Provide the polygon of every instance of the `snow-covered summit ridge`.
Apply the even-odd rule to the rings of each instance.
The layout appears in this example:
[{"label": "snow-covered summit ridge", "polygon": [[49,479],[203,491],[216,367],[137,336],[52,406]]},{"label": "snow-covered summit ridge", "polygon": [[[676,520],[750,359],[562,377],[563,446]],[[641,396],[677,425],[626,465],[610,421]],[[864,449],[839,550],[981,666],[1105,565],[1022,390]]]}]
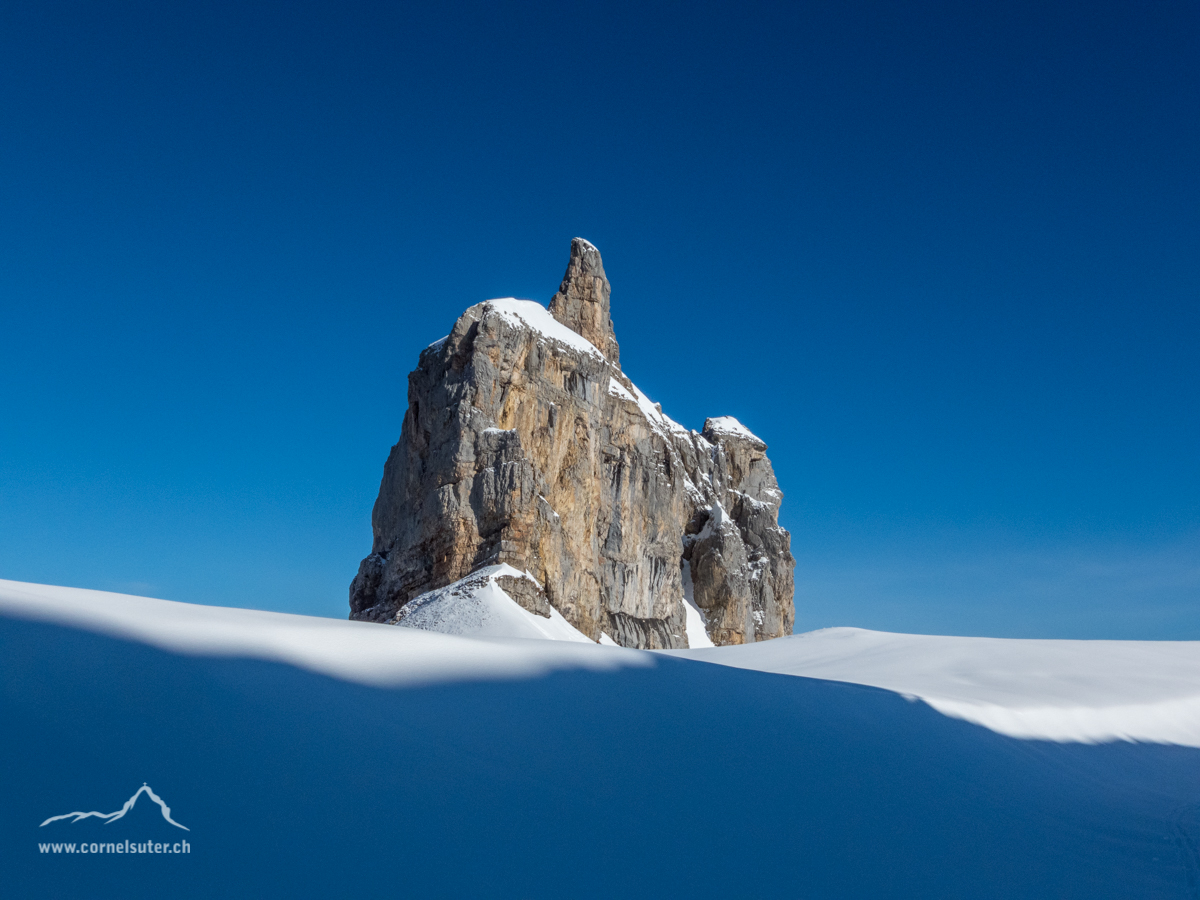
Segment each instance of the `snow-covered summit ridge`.
[{"label": "snow-covered summit ridge", "polygon": [[549,339],[570,347],[578,351],[604,359],[604,355],[595,345],[579,334],[556,320],[546,307],[533,300],[524,300],[510,297],[487,300],[482,305],[486,313],[491,312],[503,318],[510,324],[520,328],[527,328]]},{"label": "snow-covered summit ridge", "polygon": [[[604,354],[592,343],[554,318],[547,308],[535,301],[512,298],[499,298],[486,301],[482,304],[485,311],[498,315],[511,325],[530,330],[543,337],[600,359],[605,359]],[[689,430],[673,420],[663,412],[660,405],[653,402],[631,382],[632,393],[622,385],[615,371],[609,380],[608,391],[614,395],[635,403],[654,429],[667,433],[688,434]],[[741,428],[736,419],[725,417],[718,421],[729,421]],[[437,349],[444,342],[444,338],[430,347]],[[742,428],[745,434],[756,440],[749,432]]]}]

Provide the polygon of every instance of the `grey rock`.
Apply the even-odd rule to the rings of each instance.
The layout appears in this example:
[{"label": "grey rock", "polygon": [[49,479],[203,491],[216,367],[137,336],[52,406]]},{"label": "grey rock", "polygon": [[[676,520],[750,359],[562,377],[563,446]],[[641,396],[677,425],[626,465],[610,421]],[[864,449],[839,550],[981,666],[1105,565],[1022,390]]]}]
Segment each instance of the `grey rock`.
[{"label": "grey rock", "polygon": [[551,618],[551,609],[547,596],[533,582],[526,578],[507,575],[500,575],[495,578],[496,583],[505,593],[526,610],[533,613],[546,618]]},{"label": "grey rock", "polygon": [[388,623],[410,599],[463,578],[483,566],[505,562],[535,578],[543,590],[521,578],[501,585],[525,609],[546,617],[551,606],[593,640],[603,632],[623,646],[646,648],[687,647],[681,566],[690,565],[694,595],[714,644],[744,643],[792,633],[794,568],[789,535],[777,522],[782,497],[763,443],[731,419],[708,419],[702,434],[680,427],[642,396],[621,370],[610,310],[610,287],[597,249],[576,238],[562,286],[547,309],[529,301],[490,301],[468,308],[447,337],[423,351],[409,379],[408,404],[399,439],[387,461],[373,515],[373,545],[350,588],[351,618]]},{"label": "grey rock", "polygon": [[610,362],[619,366],[619,350],[611,317],[610,306],[611,289],[604,270],[601,256],[597,248],[582,238],[573,238],[568,266],[559,290],[550,301],[549,310],[557,320],[582,336],[599,349]]}]

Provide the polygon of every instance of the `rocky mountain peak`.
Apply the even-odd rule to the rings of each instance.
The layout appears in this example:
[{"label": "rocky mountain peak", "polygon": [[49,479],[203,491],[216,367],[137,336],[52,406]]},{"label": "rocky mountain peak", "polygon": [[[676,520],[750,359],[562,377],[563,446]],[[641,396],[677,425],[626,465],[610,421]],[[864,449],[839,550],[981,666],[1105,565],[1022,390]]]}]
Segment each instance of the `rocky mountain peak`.
[{"label": "rocky mountain peak", "polygon": [[579,238],[573,240],[566,275],[548,310],[537,302],[507,298],[478,303],[464,311],[447,336],[425,348],[408,380],[408,403],[399,440],[388,458],[372,516],[373,544],[350,588],[351,618],[442,630],[513,613],[531,616],[522,626],[639,648],[682,648],[694,642],[738,644],[791,634],[793,622],[793,567],[789,533],[777,523],[782,496],[763,442],[732,416],[709,418],[700,434],[673,421],[621,371],[609,309],[610,288],[598,249]]},{"label": "rocky mountain peak", "polygon": [[619,350],[611,317],[610,304],[611,288],[605,273],[599,250],[588,241],[577,237],[572,240],[569,262],[559,289],[550,302],[549,311],[561,323],[579,334],[598,348],[610,362],[619,367]]}]

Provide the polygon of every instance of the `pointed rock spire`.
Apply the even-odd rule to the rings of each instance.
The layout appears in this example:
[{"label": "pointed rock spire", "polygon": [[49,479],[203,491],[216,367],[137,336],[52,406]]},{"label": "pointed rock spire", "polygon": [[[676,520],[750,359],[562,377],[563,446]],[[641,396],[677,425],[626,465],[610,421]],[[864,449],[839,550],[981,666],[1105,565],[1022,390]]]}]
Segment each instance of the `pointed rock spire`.
[{"label": "pointed rock spire", "polygon": [[601,351],[610,362],[619,367],[619,351],[610,314],[610,286],[605,274],[600,253],[596,247],[578,236],[572,240],[569,263],[559,290],[550,301],[549,310],[557,320],[589,341]]},{"label": "pointed rock spire", "polygon": [[[569,626],[589,638],[645,649],[683,648],[690,643],[739,644],[792,634],[794,619],[794,566],[789,533],[777,523],[782,496],[764,445],[731,416],[707,420],[703,437],[671,421],[617,369],[618,355],[609,310],[609,284],[597,249],[576,238],[561,289],[547,310],[536,302],[511,299],[481,302],[466,309],[445,338],[422,351],[407,384],[408,408],[386,465],[372,516],[373,543],[350,587],[351,619],[463,633],[523,635],[527,626]],[[531,621],[519,626],[479,619],[492,599],[521,611]],[[684,600],[687,582],[699,612]]]}]

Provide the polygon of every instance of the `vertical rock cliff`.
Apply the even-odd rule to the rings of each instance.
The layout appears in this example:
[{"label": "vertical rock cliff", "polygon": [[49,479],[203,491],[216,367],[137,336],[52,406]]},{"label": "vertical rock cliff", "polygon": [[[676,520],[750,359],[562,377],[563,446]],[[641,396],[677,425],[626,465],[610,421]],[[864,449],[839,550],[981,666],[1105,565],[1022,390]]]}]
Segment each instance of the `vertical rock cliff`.
[{"label": "vertical rock cliff", "polygon": [[387,461],[373,515],[373,547],[350,587],[351,618],[382,622],[402,620],[405,603],[487,567],[504,564],[531,577],[502,576],[496,583],[529,612],[549,617],[551,606],[578,630],[596,641],[603,633],[627,648],[688,647],[689,605],[694,641],[698,619],[715,644],[736,644],[791,634],[793,620],[793,566],[789,535],[777,522],[782,498],[763,442],[730,417],[708,419],[701,432],[689,431],[665,416],[622,372],[610,308],[611,289],[597,248],[576,237],[562,284],[547,309],[536,302],[502,298],[477,304],[463,313],[448,336],[424,349],[409,379],[408,404],[399,439]]}]

